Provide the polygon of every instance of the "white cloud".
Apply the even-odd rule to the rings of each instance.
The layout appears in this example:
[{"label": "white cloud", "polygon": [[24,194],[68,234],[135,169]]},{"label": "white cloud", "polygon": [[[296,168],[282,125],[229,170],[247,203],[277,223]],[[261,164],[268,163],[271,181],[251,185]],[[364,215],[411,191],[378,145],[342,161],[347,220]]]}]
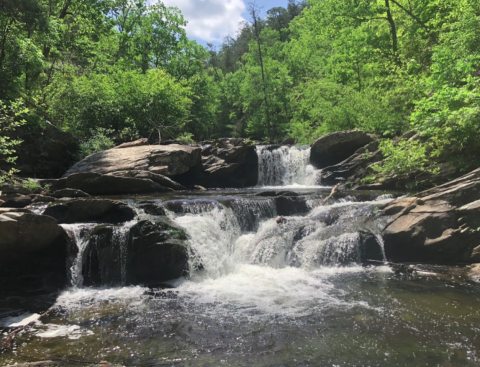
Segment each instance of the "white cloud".
[{"label": "white cloud", "polygon": [[203,40],[209,42],[221,41],[228,35],[234,36],[241,21],[245,21],[242,15],[246,8],[243,0],[162,0],[165,5],[178,7],[188,22],[186,29],[189,37]]}]

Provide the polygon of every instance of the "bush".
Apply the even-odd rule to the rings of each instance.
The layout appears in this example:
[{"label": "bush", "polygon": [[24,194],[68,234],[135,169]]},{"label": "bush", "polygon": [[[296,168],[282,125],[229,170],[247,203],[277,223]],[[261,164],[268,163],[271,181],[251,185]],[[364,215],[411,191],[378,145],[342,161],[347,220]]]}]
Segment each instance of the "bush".
[{"label": "bush", "polygon": [[379,164],[372,166],[372,169],[383,177],[384,177],[394,174],[407,175],[415,172],[428,171],[434,173],[434,170],[429,170],[429,156],[428,151],[429,146],[418,141],[409,141],[403,140],[396,144],[391,140],[385,140],[380,145],[380,149],[386,158]]},{"label": "bush", "polygon": [[80,147],[77,155],[77,159],[80,160],[92,154],[112,148],[116,145],[108,135],[113,133],[115,131],[111,129],[98,128],[90,130],[90,137],[86,139],[80,143]]}]

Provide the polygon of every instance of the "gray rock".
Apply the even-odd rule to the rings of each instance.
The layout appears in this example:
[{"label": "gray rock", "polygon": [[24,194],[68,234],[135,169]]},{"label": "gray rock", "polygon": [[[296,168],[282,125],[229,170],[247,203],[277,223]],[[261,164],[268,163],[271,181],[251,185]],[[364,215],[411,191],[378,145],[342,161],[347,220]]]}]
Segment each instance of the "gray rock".
[{"label": "gray rock", "polygon": [[146,145],[142,146],[136,146],[119,149],[112,149],[97,153],[89,156],[77,163],[65,173],[64,177],[78,173],[92,173],[107,174],[120,171],[128,171],[132,170],[141,171],[147,171],[168,176],[173,176],[182,174],[186,172],[192,167],[200,163],[201,157],[201,148],[178,145]]},{"label": "gray rock", "polygon": [[70,189],[77,189],[92,195],[108,195],[131,194],[151,193],[160,192],[167,192],[172,190],[156,183],[149,179],[141,179],[137,178],[121,177],[110,175],[104,175],[96,173],[79,173],[68,176],[67,181],[67,187]]},{"label": "gray rock", "polygon": [[55,201],[55,198],[48,196],[41,195],[37,195],[31,194],[33,195],[25,195],[7,200],[2,204],[0,206],[6,208],[24,208],[34,203],[47,203]]},{"label": "gray rock", "polygon": [[320,169],[337,164],[348,158],[359,149],[370,143],[374,140],[372,136],[362,131],[356,130],[352,130],[350,131],[344,131],[328,134],[316,140],[311,147],[311,156],[310,158],[312,165]]},{"label": "gray rock", "polygon": [[427,262],[447,264],[458,263],[470,263],[478,260],[478,253],[475,249],[480,245],[480,205],[480,168],[469,174],[447,183],[425,191],[418,194],[414,197],[398,199],[389,204],[384,210],[385,214],[391,217],[390,222],[383,233],[387,258],[394,262]]},{"label": "gray rock", "polygon": [[28,195],[33,193],[28,189],[19,184],[1,184],[0,187],[0,192],[3,194],[17,194]]},{"label": "gray rock", "polygon": [[148,179],[165,187],[170,188],[174,190],[187,190],[184,186],[174,181],[168,177],[163,175],[154,173],[147,171],[142,171],[133,170],[129,171],[122,171],[114,172],[107,175],[122,177],[128,177],[133,178]]},{"label": "gray rock", "polygon": [[45,210],[44,215],[50,216],[56,219],[60,223],[84,223],[89,222],[112,223],[117,223],[126,222],[132,220],[135,216],[134,210],[124,203],[117,201],[102,199],[80,199],[50,206]]}]

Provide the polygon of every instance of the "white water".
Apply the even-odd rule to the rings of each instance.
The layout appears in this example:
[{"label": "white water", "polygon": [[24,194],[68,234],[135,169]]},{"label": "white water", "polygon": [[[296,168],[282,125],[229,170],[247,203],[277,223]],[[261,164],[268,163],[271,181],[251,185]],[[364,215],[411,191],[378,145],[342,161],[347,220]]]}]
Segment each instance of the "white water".
[{"label": "white water", "polygon": [[69,236],[71,240],[75,243],[78,249],[78,253],[73,262],[73,264],[70,268],[70,273],[71,285],[74,287],[82,287],[84,278],[82,272],[83,268],[84,256],[86,249],[90,239],[90,235],[89,235],[96,225],[92,224],[61,224]]},{"label": "white water", "polygon": [[310,147],[305,146],[301,147],[294,146],[290,147],[284,146],[277,148],[273,148],[269,146],[257,146],[256,149],[259,164],[258,173],[259,173],[258,186],[265,187],[281,187],[290,188],[317,187],[319,183],[320,179],[319,171],[314,168],[310,163]]}]

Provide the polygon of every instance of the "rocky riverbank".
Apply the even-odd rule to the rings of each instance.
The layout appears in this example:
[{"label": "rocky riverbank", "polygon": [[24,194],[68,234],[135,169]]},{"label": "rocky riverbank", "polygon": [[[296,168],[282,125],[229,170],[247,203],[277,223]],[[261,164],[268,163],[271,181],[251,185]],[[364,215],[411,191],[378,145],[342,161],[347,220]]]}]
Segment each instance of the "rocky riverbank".
[{"label": "rocky riverbank", "polygon": [[[81,266],[84,285],[158,284],[187,273],[190,253],[186,233],[169,219],[163,207],[150,200],[136,204],[135,210],[124,201],[109,200],[106,195],[144,195],[211,188],[256,186],[259,175],[259,164],[255,144],[241,139],[220,139],[202,147],[173,144],[152,146],[142,139],[88,157],[72,166],[61,179],[43,179],[37,181],[43,192],[35,193],[19,184],[2,185],[0,200],[0,286],[1,292],[44,292],[60,289],[75,281],[74,267]],[[469,264],[480,262],[480,169],[428,190],[390,202],[379,215],[385,224],[381,232],[388,261],[445,264]],[[323,136],[311,146],[310,163],[321,170],[321,184],[340,186],[336,199],[352,195],[346,188],[353,187],[361,190],[353,191],[360,201],[373,200],[371,190],[405,187],[404,178],[371,185],[360,185],[361,179],[370,172],[370,166],[383,159],[377,138],[360,131],[348,131]],[[275,214],[283,216],[305,215],[312,209],[305,196],[291,191],[267,191],[257,193],[259,197],[272,198]],[[79,251],[78,244],[73,244],[74,232],[89,231],[88,239],[83,245],[82,265],[71,262]],[[338,218],[332,213],[319,216],[321,225],[333,226]],[[443,181],[452,176],[443,175],[435,179]],[[256,216],[255,211],[246,211],[245,216]],[[149,217],[138,219],[139,210]],[[120,258],[129,253],[127,263]]]}]

